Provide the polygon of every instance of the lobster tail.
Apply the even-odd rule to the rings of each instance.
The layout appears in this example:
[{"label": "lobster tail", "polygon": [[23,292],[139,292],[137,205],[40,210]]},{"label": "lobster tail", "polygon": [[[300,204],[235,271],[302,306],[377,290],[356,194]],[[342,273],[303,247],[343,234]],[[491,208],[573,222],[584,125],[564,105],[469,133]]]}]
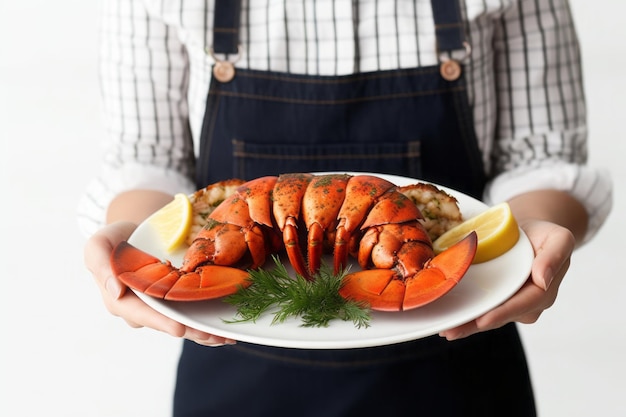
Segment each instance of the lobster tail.
[{"label": "lobster tail", "polygon": [[476,233],[474,232],[444,252],[425,262],[422,268],[409,275],[403,275],[400,271],[392,269],[370,269],[349,274],[345,277],[340,293],[343,297],[368,303],[373,310],[392,311],[408,310],[420,307],[438,299],[454,288],[465,274],[473,259],[476,251],[477,241]]},{"label": "lobster tail", "polygon": [[186,301],[219,298],[233,293],[242,287],[247,287],[250,283],[246,271],[225,266],[213,265],[207,265],[199,267],[190,272],[185,272],[171,265],[169,261],[163,262],[126,242],[120,242],[114,249],[111,259],[113,273],[127,286],[148,295],[158,298],[175,301]]}]

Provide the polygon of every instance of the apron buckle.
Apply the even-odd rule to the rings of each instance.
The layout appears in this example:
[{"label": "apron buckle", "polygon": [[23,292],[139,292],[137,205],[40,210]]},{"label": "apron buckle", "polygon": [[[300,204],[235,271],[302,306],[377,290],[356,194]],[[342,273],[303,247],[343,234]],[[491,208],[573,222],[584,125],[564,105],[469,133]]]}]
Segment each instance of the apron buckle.
[{"label": "apron buckle", "polygon": [[463,46],[465,47],[465,53],[463,57],[456,59],[448,58],[442,59],[440,66],[440,73],[443,78],[448,81],[455,81],[460,77],[462,72],[462,68],[460,62],[466,58],[471,55],[471,48],[468,42],[463,42]]},{"label": "apron buckle", "polygon": [[236,73],[234,64],[240,59],[241,54],[240,52],[241,48],[239,47],[236,55],[229,59],[229,55],[227,54],[225,59],[220,59],[216,56],[212,47],[211,47],[208,52],[215,61],[213,68],[213,77],[218,81],[222,83],[226,83],[230,82],[234,78]]},{"label": "apron buckle", "polygon": [[217,61],[213,68],[213,75],[216,80],[222,83],[226,83],[231,81],[235,75],[235,69],[233,63],[228,61]]},{"label": "apron buckle", "polygon": [[457,80],[460,76],[462,71],[461,72],[461,67],[458,61],[454,60],[447,60],[442,62],[440,66],[440,73],[443,78],[448,81],[453,81]]}]

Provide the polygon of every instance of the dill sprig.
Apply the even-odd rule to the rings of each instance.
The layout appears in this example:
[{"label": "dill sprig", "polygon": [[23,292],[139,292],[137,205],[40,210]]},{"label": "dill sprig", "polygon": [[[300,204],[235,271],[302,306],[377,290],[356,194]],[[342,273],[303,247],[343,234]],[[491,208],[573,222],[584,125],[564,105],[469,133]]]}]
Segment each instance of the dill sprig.
[{"label": "dill sprig", "polygon": [[292,278],[277,256],[273,256],[273,260],[276,266],[272,269],[259,269],[249,271],[252,284],[223,299],[237,308],[236,315],[233,320],[224,320],[228,323],[245,322],[256,322],[264,313],[273,312],[272,324],[281,323],[290,318],[300,317],[303,327],[327,327],[332,320],[339,319],[345,321],[352,321],[357,328],[369,327],[370,311],[366,303],[345,299],[338,292],[341,287],[345,272],[335,275],[330,267],[323,264],[313,281],[309,281],[299,275]]}]

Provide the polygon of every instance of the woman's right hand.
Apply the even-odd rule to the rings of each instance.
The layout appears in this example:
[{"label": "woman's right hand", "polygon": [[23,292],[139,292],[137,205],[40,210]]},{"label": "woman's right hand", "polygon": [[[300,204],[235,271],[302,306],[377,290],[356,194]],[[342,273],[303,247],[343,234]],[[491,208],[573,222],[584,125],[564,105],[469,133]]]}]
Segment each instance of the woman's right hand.
[{"label": "woman's right hand", "polygon": [[235,341],[201,331],[187,326],[165,316],[148,306],[113,275],[110,265],[110,256],[114,247],[121,241],[127,240],[136,227],[134,223],[123,221],[106,226],[89,238],[84,249],[84,258],[86,266],[93,276],[100,290],[105,305],[111,314],[123,318],[132,328],[148,327],[164,332],[176,337],[186,338],[204,346],[217,346],[236,343]]}]

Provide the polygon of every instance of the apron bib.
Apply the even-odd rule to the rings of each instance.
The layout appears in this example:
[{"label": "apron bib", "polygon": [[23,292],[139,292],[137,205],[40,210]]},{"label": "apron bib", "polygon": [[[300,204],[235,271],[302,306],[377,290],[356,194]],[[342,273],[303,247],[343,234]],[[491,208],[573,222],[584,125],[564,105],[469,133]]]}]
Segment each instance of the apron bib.
[{"label": "apron bib", "polygon": [[[457,189],[480,199],[485,181],[483,165],[473,126],[473,115],[468,103],[466,82],[459,63],[446,61],[439,66],[355,74],[344,76],[311,76],[231,68],[225,83],[212,78],[203,125],[197,169],[197,184],[199,188],[211,183],[230,178],[252,179],[261,176],[304,171],[361,171],[401,175],[430,181]],[[438,49],[443,52],[464,49],[462,22],[456,20],[460,15],[455,1],[432,1],[437,33]],[[216,29],[213,51],[226,56],[237,55],[238,1],[224,2],[217,0],[215,13]],[[230,64],[224,61],[217,63],[219,69]],[[440,74],[449,74],[452,66],[452,77],[445,78]]]},{"label": "apron bib", "polygon": [[[455,61],[445,61],[436,66],[340,76],[311,76],[239,69],[226,61],[216,63],[208,95],[197,166],[197,188],[228,178],[247,179],[290,172],[359,171],[401,175],[436,182],[480,199],[485,183],[485,175],[473,125],[462,67]],[[534,402],[523,351],[515,325],[511,324],[500,329],[450,343],[437,336],[383,347],[342,350],[315,350],[276,348],[240,342],[233,346],[207,348],[185,340],[180,361],[174,403],[174,416],[228,415],[233,416],[339,416],[386,415],[465,416],[534,416]],[[432,0],[438,48],[442,52],[464,49],[463,25],[457,0]],[[216,0],[213,53],[228,56],[237,55],[240,2]]]}]

